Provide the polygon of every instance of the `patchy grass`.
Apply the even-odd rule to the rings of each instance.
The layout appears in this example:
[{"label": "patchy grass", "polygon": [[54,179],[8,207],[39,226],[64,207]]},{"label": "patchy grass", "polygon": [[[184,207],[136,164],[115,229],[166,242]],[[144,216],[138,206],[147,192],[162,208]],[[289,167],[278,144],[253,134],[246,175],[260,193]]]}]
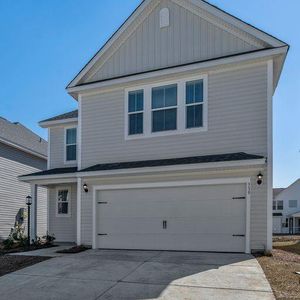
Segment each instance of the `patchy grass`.
[{"label": "patchy grass", "polygon": [[13,256],[14,255],[2,255],[4,256],[0,256],[0,276],[16,271],[35,264],[50,259],[49,257],[37,257],[17,255]]},{"label": "patchy grass", "polygon": [[294,272],[300,272],[300,242],[299,237],[279,237],[279,239],[276,237],[274,244],[274,249],[272,252],[272,256],[262,256],[256,257],[262,267],[271,286],[277,299],[300,299],[300,275],[298,275]]}]

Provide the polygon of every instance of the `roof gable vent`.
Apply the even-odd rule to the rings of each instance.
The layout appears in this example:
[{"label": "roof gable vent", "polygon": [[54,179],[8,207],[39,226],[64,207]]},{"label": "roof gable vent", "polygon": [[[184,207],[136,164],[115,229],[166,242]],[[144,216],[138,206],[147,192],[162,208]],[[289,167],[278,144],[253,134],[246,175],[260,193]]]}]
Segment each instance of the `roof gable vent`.
[{"label": "roof gable vent", "polygon": [[170,23],[169,10],[168,8],[163,8],[162,10],[161,8],[160,15],[160,28],[168,27]]}]

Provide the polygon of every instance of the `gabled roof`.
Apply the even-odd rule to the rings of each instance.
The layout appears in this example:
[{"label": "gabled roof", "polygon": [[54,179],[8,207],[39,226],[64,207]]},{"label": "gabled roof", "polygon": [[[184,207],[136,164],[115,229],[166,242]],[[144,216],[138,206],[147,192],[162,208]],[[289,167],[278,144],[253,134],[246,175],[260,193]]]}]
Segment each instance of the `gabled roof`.
[{"label": "gabled roof", "polygon": [[283,188],[273,188],[273,199],[275,199],[275,197],[276,197],[285,189]]},{"label": "gabled roof", "polygon": [[26,127],[18,122],[13,123],[9,121],[4,118],[0,117],[0,142],[11,146],[19,149],[26,152],[40,157],[46,159],[47,157],[47,141],[46,141]]},{"label": "gabled roof", "polygon": [[[284,46],[287,46],[287,44],[276,38],[239,19],[211,4],[202,0],[171,0],[177,4],[188,7],[195,6],[205,11],[208,16],[219,22],[219,26],[224,26],[225,29],[236,33],[240,32],[242,36],[246,36],[254,41],[256,40],[258,43],[262,43],[266,46],[263,48],[276,48]],[[114,43],[124,35],[129,36],[129,28],[134,21],[140,18],[140,17],[151,5],[153,6],[160,1],[158,0],[144,0],[122,25],[95,55],[83,68],[69,84],[68,83],[67,89],[77,86],[80,82],[80,81],[99,60],[103,56],[120,46],[120,45]]]}]

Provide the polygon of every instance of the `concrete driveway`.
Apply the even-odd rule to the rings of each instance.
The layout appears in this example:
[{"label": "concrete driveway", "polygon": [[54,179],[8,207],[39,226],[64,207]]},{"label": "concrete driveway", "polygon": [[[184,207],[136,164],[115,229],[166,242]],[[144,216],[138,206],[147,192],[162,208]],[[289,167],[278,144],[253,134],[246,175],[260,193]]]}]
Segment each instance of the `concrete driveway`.
[{"label": "concrete driveway", "polygon": [[79,254],[57,257],[7,275],[0,278],[0,299],[15,299],[30,300],[41,299],[45,300],[49,299],[70,300],[78,299],[82,300],[97,299],[101,300],[108,299],[128,299],[132,300],[139,299],[218,299],[226,300],[259,299],[275,299],[263,272],[256,260],[251,255],[239,254],[203,253],[179,252],[104,250],[90,250]]}]

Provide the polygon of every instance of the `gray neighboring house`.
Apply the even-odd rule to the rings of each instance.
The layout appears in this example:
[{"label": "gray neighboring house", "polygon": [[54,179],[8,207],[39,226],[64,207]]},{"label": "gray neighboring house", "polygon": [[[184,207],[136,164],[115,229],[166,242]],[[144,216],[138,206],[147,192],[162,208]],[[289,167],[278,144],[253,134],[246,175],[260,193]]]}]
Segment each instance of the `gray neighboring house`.
[{"label": "gray neighboring house", "polygon": [[[30,130],[19,123],[13,123],[1,117],[0,118],[0,239],[6,239],[16,220],[21,221],[24,211],[26,216],[26,207],[25,202],[26,196],[32,194],[29,183],[20,182],[17,177],[27,172],[35,172],[39,170],[45,170],[47,167],[47,142],[34,133]],[[47,189],[39,187],[37,191],[40,200],[38,205],[37,234],[40,236],[46,233],[47,229]],[[26,217],[23,223],[26,224]]]},{"label": "gray neighboring house", "polygon": [[[57,241],[74,242],[104,249],[186,250],[195,251],[248,252],[272,248],[272,98],[277,86],[289,47],[286,43],[201,0],[145,0],[68,85],[67,91],[78,103],[78,110],[39,122],[41,126],[48,129],[49,141],[49,161],[48,170],[19,177],[33,186],[47,186],[49,193],[49,230],[56,235]],[[35,203],[39,203],[39,198],[34,196]]]}]

